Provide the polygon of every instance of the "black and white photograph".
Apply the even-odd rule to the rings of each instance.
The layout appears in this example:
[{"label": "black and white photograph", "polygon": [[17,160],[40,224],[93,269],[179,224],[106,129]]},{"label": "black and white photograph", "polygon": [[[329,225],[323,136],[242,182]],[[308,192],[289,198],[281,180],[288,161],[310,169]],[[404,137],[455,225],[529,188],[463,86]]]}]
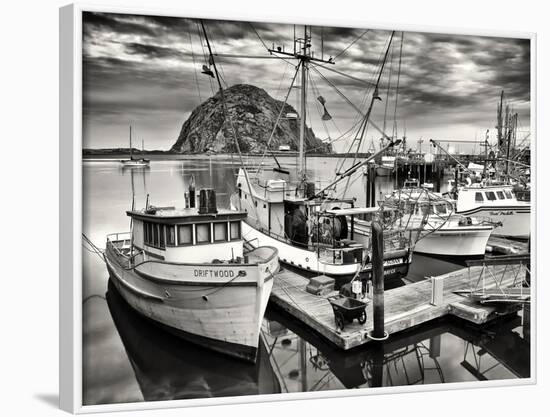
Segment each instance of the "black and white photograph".
[{"label": "black and white photograph", "polygon": [[531,290],[538,276],[532,272],[531,241],[535,210],[531,194],[532,154],[532,38],[361,27],[327,26],[296,22],[244,21],[94,10],[81,12],[81,104],[82,224],[81,329],[81,394],[83,406],[243,397],[320,392],[376,393],[388,388],[448,386],[459,382],[481,387],[494,382],[533,381]]}]

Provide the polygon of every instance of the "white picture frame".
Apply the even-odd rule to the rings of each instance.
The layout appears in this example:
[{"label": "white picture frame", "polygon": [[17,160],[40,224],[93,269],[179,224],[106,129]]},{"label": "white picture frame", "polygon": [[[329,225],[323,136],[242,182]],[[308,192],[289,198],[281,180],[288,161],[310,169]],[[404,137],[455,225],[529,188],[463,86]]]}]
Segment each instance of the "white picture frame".
[{"label": "white picture frame", "polygon": [[[63,410],[74,413],[85,413],[202,406],[211,405],[284,401],[294,400],[417,392],[484,387],[500,387],[514,385],[528,385],[537,383],[537,334],[533,331],[531,342],[531,377],[512,382],[508,381],[493,381],[413,387],[407,386],[369,390],[364,389],[341,391],[309,392],[305,393],[262,395],[251,397],[240,397],[97,405],[87,406],[82,405],[82,265],[81,244],[82,220],[82,13],[86,11],[163,15],[196,18],[291,23],[301,22],[331,26],[352,26],[413,31],[450,33],[454,34],[511,37],[531,39],[531,113],[532,153],[537,154],[536,125],[536,34],[483,30],[469,31],[444,27],[423,27],[412,24],[389,27],[355,19],[347,22],[329,18],[321,20],[293,17],[271,19],[258,13],[253,16],[235,13],[220,15],[198,15],[181,11],[150,8],[101,6],[89,4],[73,4],[61,8],[59,13],[60,25],[59,39],[60,57],[60,146],[59,150],[60,166],[60,254],[59,258],[60,274],[59,298],[60,324],[60,406]],[[536,214],[531,219],[532,241],[532,275],[537,277],[537,261],[536,257],[537,233]],[[537,311],[537,279],[533,283],[532,311]],[[537,202],[536,191],[532,200],[536,213]],[[536,328],[537,316],[532,316],[532,327]],[[534,174],[533,189],[537,190],[537,178]],[[533,173],[537,172],[536,161],[533,157]]]}]

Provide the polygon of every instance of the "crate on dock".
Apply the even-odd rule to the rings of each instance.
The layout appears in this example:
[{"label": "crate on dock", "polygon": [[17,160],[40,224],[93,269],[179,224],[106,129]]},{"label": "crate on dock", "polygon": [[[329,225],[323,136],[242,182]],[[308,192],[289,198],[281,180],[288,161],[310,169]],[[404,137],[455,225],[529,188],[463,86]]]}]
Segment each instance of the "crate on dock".
[{"label": "crate on dock", "polygon": [[325,275],[321,275],[310,279],[309,283],[306,287],[306,291],[311,294],[321,296],[326,295],[334,291],[335,281],[334,279],[329,277]]}]

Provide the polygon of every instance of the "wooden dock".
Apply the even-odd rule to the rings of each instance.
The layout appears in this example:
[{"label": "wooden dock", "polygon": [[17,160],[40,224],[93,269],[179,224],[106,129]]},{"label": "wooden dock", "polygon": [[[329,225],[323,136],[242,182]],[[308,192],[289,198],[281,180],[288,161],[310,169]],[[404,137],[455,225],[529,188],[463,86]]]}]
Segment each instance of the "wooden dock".
[{"label": "wooden dock", "polygon": [[[518,310],[518,304],[497,305],[482,305],[471,301],[468,297],[455,293],[473,289],[483,267],[474,266],[386,291],[384,296],[385,310],[385,330],[391,335],[437,318],[450,314],[477,324],[482,324],[502,315]],[[356,321],[346,324],[344,331],[337,329],[332,308],[327,298],[337,294],[336,292],[323,296],[312,295],[304,290],[309,280],[291,271],[283,270],[275,277],[270,302],[287,312],[295,318],[339,347],[345,350],[371,342],[367,334],[373,329],[372,302],[367,305],[367,322],[362,325]],[[493,276],[498,276],[500,286],[511,286],[518,278],[520,265],[495,265],[491,267]],[[436,305],[432,304],[432,283],[434,279],[443,281],[442,301]],[[498,285],[490,279],[485,281],[485,289],[494,288]]]}]

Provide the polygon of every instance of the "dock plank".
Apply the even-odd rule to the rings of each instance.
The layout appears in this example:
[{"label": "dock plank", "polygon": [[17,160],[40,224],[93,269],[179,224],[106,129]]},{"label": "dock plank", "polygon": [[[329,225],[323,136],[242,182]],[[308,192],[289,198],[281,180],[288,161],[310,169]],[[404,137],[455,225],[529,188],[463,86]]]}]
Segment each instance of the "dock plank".
[{"label": "dock plank", "polygon": [[[469,302],[465,296],[456,293],[457,291],[472,290],[482,267],[474,266],[442,275],[438,279],[444,279],[443,296],[444,302],[439,305],[431,305],[432,281],[428,279],[386,291],[384,297],[385,329],[390,335],[413,327],[428,321],[451,314],[475,323],[481,324],[494,318],[498,308],[488,305],[480,305]],[[309,280],[289,270],[281,270],[275,277],[270,301],[342,349],[347,350],[371,341],[367,335],[373,328],[372,301],[367,305],[367,322],[362,325],[356,321],[347,324],[342,332],[336,327],[332,308],[327,298],[335,293],[319,297],[304,290]],[[513,284],[520,266],[498,265],[491,268],[494,276],[498,277],[501,286],[506,286]],[[486,275],[485,284],[486,288],[493,288],[497,286],[493,279]]]}]

